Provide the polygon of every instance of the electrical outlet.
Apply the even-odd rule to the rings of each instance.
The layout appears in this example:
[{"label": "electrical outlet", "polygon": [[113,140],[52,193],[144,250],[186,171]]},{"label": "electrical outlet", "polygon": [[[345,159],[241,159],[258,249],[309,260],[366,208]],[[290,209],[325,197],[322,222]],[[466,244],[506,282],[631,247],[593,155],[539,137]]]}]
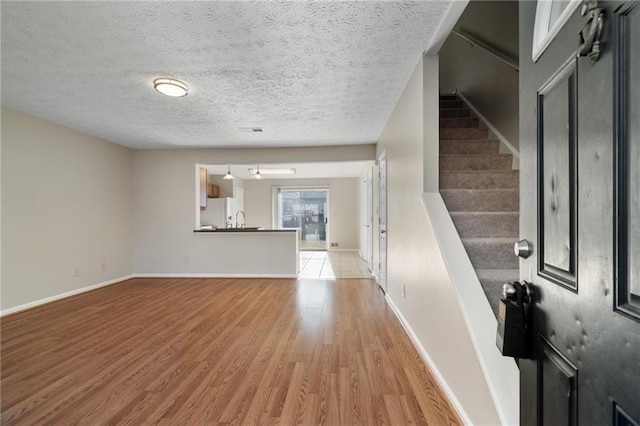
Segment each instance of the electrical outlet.
[{"label": "electrical outlet", "polygon": [[184,259],[185,264],[189,264],[190,263],[190,259],[189,256],[185,256]]},{"label": "electrical outlet", "polygon": [[73,270],[73,276],[75,277],[79,277],[80,275],[80,269],[79,267],[75,267]]},{"label": "electrical outlet", "polygon": [[402,284],[402,297],[405,298],[406,298],[406,285],[404,284]]},{"label": "electrical outlet", "polygon": [[107,267],[107,263],[106,262],[102,262],[101,265],[101,269],[102,271],[106,271]]}]

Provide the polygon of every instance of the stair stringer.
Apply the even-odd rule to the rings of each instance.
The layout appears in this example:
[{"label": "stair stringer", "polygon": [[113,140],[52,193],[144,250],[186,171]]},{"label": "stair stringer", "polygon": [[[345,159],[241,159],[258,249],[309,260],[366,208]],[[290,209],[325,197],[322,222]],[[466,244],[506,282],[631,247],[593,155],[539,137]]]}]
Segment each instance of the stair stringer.
[{"label": "stair stringer", "polygon": [[440,251],[456,293],[465,322],[491,395],[503,425],[519,425],[519,370],[513,359],[502,356],[496,346],[497,321],[487,299],[474,269],[441,196],[439,193],[423,193],[421,197],[425,212],[436,237]]}]

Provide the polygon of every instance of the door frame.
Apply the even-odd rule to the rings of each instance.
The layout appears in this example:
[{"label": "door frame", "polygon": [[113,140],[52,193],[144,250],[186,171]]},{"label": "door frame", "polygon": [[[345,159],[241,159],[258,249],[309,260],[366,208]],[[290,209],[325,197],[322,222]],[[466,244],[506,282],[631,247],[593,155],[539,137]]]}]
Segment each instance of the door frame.
[{"label": "door frame", "polygon": [[386,294],[387,288],[387,227],[388,223],[387,210],[387,172],[387,155],[386,150],[383,150],[378,157],[378,190],[379,194],[378,201],[378,215],[379,225],[378,230],[379,234],[378,237],[379,241],[378,248],[379,255],[378,256],[378,284]]},{"label": "door frame", "polygon": [[372,244],[373,240],[372,236],[373,230],[373,172],[371,167],[365,177],[361,180],[360,191],[361,191],[360,198],[361,202],[360,211],[360,222],[361,227],[360,234],[360,256],[367,264],[370,271],[372,271],[372,259],[373,249]]}]

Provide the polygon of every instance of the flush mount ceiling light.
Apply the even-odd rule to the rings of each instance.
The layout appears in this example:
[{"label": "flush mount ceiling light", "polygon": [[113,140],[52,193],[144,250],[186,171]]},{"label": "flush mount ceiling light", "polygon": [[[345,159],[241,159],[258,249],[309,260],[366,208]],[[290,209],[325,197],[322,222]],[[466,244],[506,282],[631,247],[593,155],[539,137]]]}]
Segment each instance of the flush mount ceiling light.
[{"label": "flush mount ceiling light", "polygon": [[265,169],[263,168],[262,170],[258,169],[259,170],[253,169],[249,169],[250,174],[254,174],[260,173],[263,175],[289,175],[296,174],[296,170],[295,168]]},{"label": "flush mount ceiling light", "polygon": [[167,96],[174,97],[182,97],[188,95],[188,86],[184,83],[178,80],[173,79],[169,78],[158,78],[153,81],[154,87],[156,91]]},{"label": "flush mount ceiling light", "polygon": [[234,176],[231,174],[230,169],[230,165],[228,165],[228,170],[227,174],[222,178],[226,180],[233,179],[234,179]]}]

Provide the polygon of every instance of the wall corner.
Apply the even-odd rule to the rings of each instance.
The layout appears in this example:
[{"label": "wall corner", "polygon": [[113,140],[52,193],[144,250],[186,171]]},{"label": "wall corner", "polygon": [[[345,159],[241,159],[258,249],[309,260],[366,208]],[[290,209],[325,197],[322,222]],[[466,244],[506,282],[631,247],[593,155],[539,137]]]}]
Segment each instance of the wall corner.
[{"label": "wall corner", "polygon": [[424,55],[423,60],[423,151],[423,192],[439,192],[439,56],[437,55]]}]

